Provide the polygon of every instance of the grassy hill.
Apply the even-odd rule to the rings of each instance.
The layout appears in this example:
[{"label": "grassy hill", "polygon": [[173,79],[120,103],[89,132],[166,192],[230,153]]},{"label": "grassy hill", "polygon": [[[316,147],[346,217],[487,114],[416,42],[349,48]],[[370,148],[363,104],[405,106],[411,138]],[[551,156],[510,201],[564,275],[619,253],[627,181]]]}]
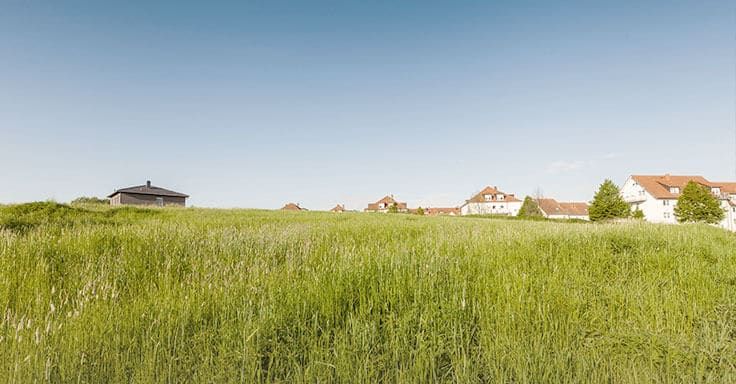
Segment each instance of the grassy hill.
[{"label": "grassy hill", "polygon": [[431,218],[406,215],[301,213],[237,210],[176,209],[84,209],[37,202],[31,205],[0,207],[0,382],[372,382],[736,382],[736,235],[706,226],[605,225],[468,218]]}]

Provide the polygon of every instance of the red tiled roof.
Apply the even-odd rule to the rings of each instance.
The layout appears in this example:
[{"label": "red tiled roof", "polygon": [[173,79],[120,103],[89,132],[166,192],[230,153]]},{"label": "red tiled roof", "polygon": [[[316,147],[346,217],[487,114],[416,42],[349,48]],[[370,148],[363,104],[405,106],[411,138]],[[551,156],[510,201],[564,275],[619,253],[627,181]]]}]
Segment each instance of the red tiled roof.
[{"label": "red tiled roof", "polygon": [[718,185],[710,182],[701,176],[692,176],[672,175],[666,174],[664,175],[632,175],[631,177],[650,194],[657,199],[675,199],[679,197],[679,194],[670,193],[670,187],[675,187],[679,188],[681,193],[690,180],[707,187],[717,187]]},{"label": "red tiled roof", "polygon": [[448,208],[441,207],[437,207],[433,208],[431,207],[425,209],[425,213],[428,215],[432,216],[439,215],[459,215],[460,213],[460,209],[456,207]]},{"label": "red tiled roof", "polygon": [[344,212],[345,210],[344,205],[338,204],[337,205],[329,211],[334,212]]},{"label": "red tiled roof", "polygon": [[[508,194],[497,189],[497,187],[493,187],[487,186],[482,190],[478,193],[472,197],[466,202],[474,202],[478,203],[491,202],[501,201],[508,202],[520,202],[521,200],[517,199],[514,194]],[[500,194],[504,195],[504,200],[495,200],[495,195]],[[488,201],[484,197],[484,195],[494,195],[493,200]]]},{"label": "red tiled roof", "polygon": [[299,204],[290,203],[286,203],[281,209],[281,210],[298,211],[307,210],[297,205]]},{"label": "red tiled roof", "polygon": [[545,214],[550,215],[588,216],[588,204],[584,202],[558,202],[554,199],[548,198],[537,199],[538,206]]},{"label": "red tiled roof", "polygon": [[[382,209],[386,210],[394,204],[395,204],[399,210],[406,210],[408,205],[404,202],[397,202],[393,197],[388,195],[374,203],[369,203],[366,210],[373,211],[378,210],[382,210]],[[383,203],[385,206],[385,208],[380,208],[379,205]]]},{"label": "red tiled roof", "polygon": [[736,194],[736,182],[715,182],[712,184],[714,184],[720,187],[722,193],[735,194]]}]

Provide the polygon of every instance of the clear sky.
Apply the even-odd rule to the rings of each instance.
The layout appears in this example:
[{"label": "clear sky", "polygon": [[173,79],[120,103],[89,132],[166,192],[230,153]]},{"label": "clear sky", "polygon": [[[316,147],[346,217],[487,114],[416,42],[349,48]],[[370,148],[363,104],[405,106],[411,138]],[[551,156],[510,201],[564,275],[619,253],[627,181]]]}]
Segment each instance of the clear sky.
[{"label": "clear sky", "polygon": [[327,209],[339,202],[357,210],[389,193],[411,205],[456,206],[487,184],[521,196],[540,188],[546,196],[567,200],[589,200],[600,182],[608,177],[620,184],[632,173],[697,173],[714,180],[735,180],[736,3],[732,1],[531,2],[519,1],[343,1],[133,2],[8,1],[0,4],[0,203],[40,200],[68,201],[79,196],[104,196],[118,188],[151,182],[192,195],[190,203],[197,206],[277,208],[291,200],[311,209]]}]

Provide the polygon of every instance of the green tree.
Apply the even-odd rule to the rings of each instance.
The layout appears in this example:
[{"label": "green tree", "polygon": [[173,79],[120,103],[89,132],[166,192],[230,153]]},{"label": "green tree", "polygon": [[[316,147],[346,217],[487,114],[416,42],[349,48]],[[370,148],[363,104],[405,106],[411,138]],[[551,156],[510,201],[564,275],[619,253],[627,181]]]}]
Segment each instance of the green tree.
[{"label": "green tree", "polygon": [[520,209],[517,215],[519,217],[543,217],[543,214],[536,200],[529,196],[526,196]]},{"label": "green tree", "polygon": [[419,215],[423,216],[425,213],[424,209],[420,206],[421,207],[418,207],[415,213],[418,215]]},{"label": "green tree", "polygon": [[393,203],[389,206],[388,211],[388,213],[398,213],[398,207],[397,203]]},{"label": "green tree", "polygon": [[677,218],[678,222],[703,222],[712,224],[716,224],[723,220],[725,213],[717,197],[712,194],[708,188],[692,181],[690,181],[683,190],[674,209],[674,213]]},{"label": "green tree", "polygon": [[633,211],[632,216],[632,218],[639,220],[644,220],[645,218],[644,212],[641,209],[637,208]]},{"label": "green tree", "polygon": [[619,189],[611,180],[606,179],[600,186],[589,209],[589,216],[591,221],[597,221],[629,217],[630,213],[630,209],[628,203],[620,196]]}]

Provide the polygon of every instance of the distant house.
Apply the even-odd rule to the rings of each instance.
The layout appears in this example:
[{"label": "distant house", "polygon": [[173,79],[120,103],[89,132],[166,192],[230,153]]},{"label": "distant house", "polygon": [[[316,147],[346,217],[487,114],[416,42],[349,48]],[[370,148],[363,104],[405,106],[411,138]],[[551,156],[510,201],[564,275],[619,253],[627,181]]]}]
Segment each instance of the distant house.
[{"label": "distant house", "polygon": [[177,206],[185,206],[188,195],[151,185],[151,181],[147,181],[145,185],[135,186],[117,190],[108,196],[111,206],[126,205],[141,205],[168,206],[172,205]]},{"label": "distant house", "polygon": [[645,220],[650,222],[676,224],[677,220],[674,210],[680,195],[688,183],[692,181],[708,189],[720,202],[725,214],[724,219],[718,226],[736,232],[736,182],[712,182],[699,175],[675,175],[665,174],[663,175],[633,175],[628,178],[621,189],[621,196],[630,206],[632,211],[639,209],[644,213]]},{"label": "distant house", "polygon": [[496,187],[487,186],[482,190],[464,203],[460,208],[461,215],[499,215],[516,216],[521,208],[522,201],[516,198],[514,194],[505,193],[501,191]]},{"label": "distant house", "polygon": [[281,209],[281,210],[292,211],[308,211],[308,209],[302,207],[301,208],[297,202],[297,204],[293,203],[286,203]]},{"label": "distant house", "polygon": [[408,212],[407,205],[405,202],[397,202],[392,195],[386,196],[374,203],[369,203],[368,206],[364,211],[367,212],[379,212],[384,213],[389,212],[390,208],[395,205],[398,212],[404,213]]},{"label": "distant house", "polygon": [[588,204],[584,202],[559,202],[551,198],[541,198],[536,200],[539,207],[545,217],[553,219],[572,219],[589,220],[588,211]]},{"label": "distant house", "polygon": [[456,207],[452,208],[429,207],[429,208],[424,209],[425,215],[432,216],[440,216],[444,215],[451,216],[459,216],[461,213],[460,208]]},{"label": "distant house", "polygon": [[330,210],[330,212],[337,213],[341,213],[346,211],[344,205],[338,204]]}]

